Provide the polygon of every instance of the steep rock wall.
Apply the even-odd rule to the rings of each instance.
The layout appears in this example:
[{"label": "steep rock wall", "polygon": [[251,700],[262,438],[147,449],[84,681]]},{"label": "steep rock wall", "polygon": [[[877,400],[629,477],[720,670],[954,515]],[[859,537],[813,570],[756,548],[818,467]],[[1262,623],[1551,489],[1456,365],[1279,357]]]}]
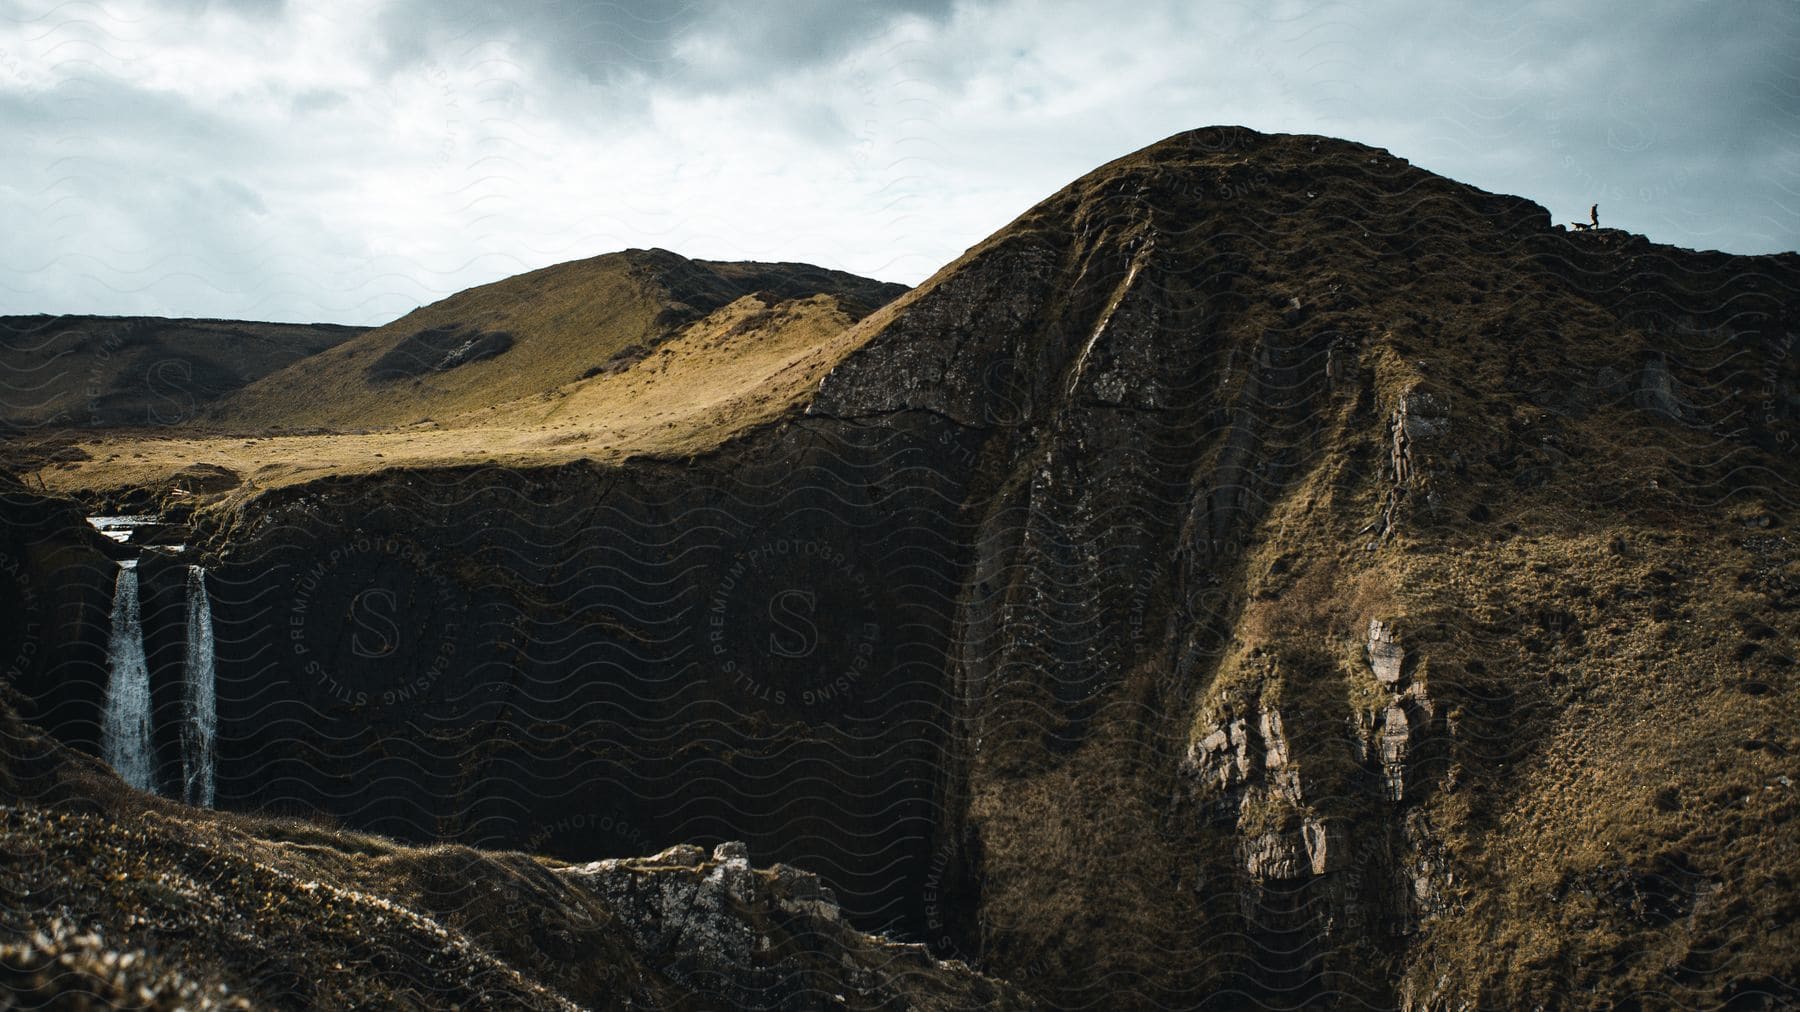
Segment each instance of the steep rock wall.
[{"label": "steep rock wall", "polygon": [[210,536],[221,562],[211,573],[219,685],[220,800],[228,806],[311,809],[406,839],[451,839],[594,859],[698,840],[745,839],[758,859],[793,861],[823,873],[861,924],[892,927],[917,919],[918,883],[940,811],[949,620],[957,587],[959,479],[926,465],[965,437],[957,428],[929,419],[874,428],[808,421],[730,447],[709,459],[600,470],[580,465],[528,474],[494,469],[383,477],[271,495]]},{"label": "steep rock wall", "polygon": [[[1687,922],[1603,912],[1573,928],[1546,898],[1506,907],[1511,863],[1531,854],[1566,879],[1605,859],[1524,835],[1509,811],[1538,809],[1572,835],[1591,817],[1525,791],[1513,770],[1584,771],[1596,822],[1630,821],[1647,765],[1628,751],[1567,750],[1567,739],[1618,737],[1567,703],[1590,693],[1632,697],[1631,721],[1677,722],[1634,642],[1645,630],[1586,606],[1610,569],[1627,601],[1633,580],[1692,551],[1734,568],[1744,523],[1778,525],[1795,489],[1797,259],[1690,254],[1615,233],[1562,235],[1538,206],[1429,177],[1381,150],[1218,129],[1185,135],[1101,169],[1026,215],[900,303],[867,345],[828,376],[811,413],[864,420],[919,409],[994,428],[977,464],[976,531],[958,615],[954,670],[964,749],[951,820],[939,830],[944,947],[978,953],[1061,1004],[1356,1001],[1431,1007],[1540,1000],[1578,976],[1627,994],[1681,990],[1704,1002],[1767,984],[1764,968],[1670,977],[1651,965],[1605,964],[1608,931],[1670,951],[1670,965],[1731,940],[1749,964],[1782,966],[1778,946]],[[1741,696],[1673,735],[1694,756],[1717,736],[1792,741],[1792,721]],[[1671,846],[1708,848],[1668,822],[1627,835],[1612,858],[1655,890]],[[1746,904],[1759,890],[1737,846],[1710,850],[1709,889],[1728,879]],[[1711,635],[1674,627],[1659,634],[1696,664],[1720,656]],[[1784,817],[1779,794],[1744,829],[1764,839]],[[1762,569],[1794,565],[1785,539],[1766,539]],[[1779,579],[1767,600],[1740,604],[1740,616],[1783,611]],[[1497,948],[1470,941],[1496,931],[1511,941]]]}]

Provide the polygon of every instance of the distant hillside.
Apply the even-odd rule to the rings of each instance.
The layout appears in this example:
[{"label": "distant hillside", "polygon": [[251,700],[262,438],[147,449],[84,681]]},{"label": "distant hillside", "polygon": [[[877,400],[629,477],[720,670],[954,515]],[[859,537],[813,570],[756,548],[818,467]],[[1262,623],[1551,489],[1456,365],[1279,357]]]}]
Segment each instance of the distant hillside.
[{"label": "distant hillside", "polygon": [[36,315],[0,317],[0,432],[61,427],[173,426],[189,423],[212,401],[276,370],[363,333],[368,328],[325,324],[286,324],[200,319]]},{"label": "distant hillside", "polygon": [[570,384],[623,370],[648,358],[684,329],[741,298],[754,295],[766,309],[823,295],[831,301],[811,308],[833,310],[853,322],[905,292],[907,288],[799,263],[706,263],[656,249],[625,251],[553,266],[461,292],[257,382],[221,406],[211,420],[235,431],[369,428],[462,418],[464,423],[491,423],[502,405],[547,396]]},{"label": "distant hillside", "polygon": [[554,266],[459,293],[271,374],[213,405],[191,425],[153,433],[101,432],[68,447],[59,439],[13,447],[13,467],[52,488],[105,495],[165,487],[198,462],[251,492],[330,475],[364,474],[399,467],[450,466],[487,461],[514,466],[701,453],[758,423],[796,412],[865,331],[857,322],[906,293],[907,288],[803,264],[695,262],[663,250],[632,250]]}]

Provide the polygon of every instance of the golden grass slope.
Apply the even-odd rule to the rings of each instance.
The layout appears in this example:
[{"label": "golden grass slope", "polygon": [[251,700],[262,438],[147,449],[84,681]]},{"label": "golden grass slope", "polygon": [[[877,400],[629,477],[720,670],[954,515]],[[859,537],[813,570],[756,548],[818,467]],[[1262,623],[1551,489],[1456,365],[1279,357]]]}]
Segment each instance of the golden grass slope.
[{"label": "golden grass slope", "polygon": [[[499,405],[568,388],[584,378],[625,367],[710,313],[746,295],[758,295],[765,306],[822,293],[841,298],[847,317],[857,318],[902,290],[850,275],[789,264],[708,264],[659,250],[630,250],[546,268],[461,292],[257,382],[220,406],[215,423],[238,432],[323,428],[339,431],[430,422],[448,425],[485,424]],[[498,336],[488,354],[446,367],[458,345]]]},{"label": "golden grass slope", "polygon": [[[706,264],[660,251],[629,251],[553,267],[461,293],[262,379],[220,405],[203,424],[178,430],[108,432],[83,441],[54,464],[40,457],[34,480],[59,491],[103,493],[154,486],[197,462],[229,467],[254,491],[330,475],[485,462],[518,465],[702,453],[751,425],[780,416],[802,400],[859,339],[852,324],[903,288],[797,264]],[[460,335],[509,334],[511,345],[497,355],[434,371],[436,348],[408,358],[404,343],[434,328],[460,328]],[[417,376],[388,376],[394,362],[420,369]]]}]

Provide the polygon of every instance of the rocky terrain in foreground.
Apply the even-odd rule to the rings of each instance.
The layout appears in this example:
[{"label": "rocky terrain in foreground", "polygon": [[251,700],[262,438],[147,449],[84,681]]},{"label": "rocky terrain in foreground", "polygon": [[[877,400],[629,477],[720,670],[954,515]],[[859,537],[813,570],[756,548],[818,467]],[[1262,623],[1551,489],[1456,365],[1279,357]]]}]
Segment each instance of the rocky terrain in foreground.
[{"label": "rocky terrain in foreground", "polygon": [[449,845],[411,849],[377,837],[301,822],[198,811],[131,792],[108,769],[45,738],[7,709],[0,714],[7,749],[0,757],[0,846],[8,857],[0,878],[0,1007],[244,1009],[269,1007],[592,1008],[1023,1008],[1019,992],[957,964],[934,959],[918,944],[899,944],[851,929],[817,876],[785,865],[754,869],[742,844],[673,847],[654,856],[576,864]]},{"label": "rocky terrain in foreground", "polygon": [[[878,292],[836,275],[682,302],[689,261],[639,251],[585,270],[583,300],[525,283],[438,305],[282,370],[288,384],[337,376],[355,416],[254,383],[222,399],[206,424],[175,433],[91,433],[18,450],[38,492],[9,492],[7,649],[21,714],[75,751],[103,755],[119,557],[135,556],[149,687],[147,785],[173,796],[187,771],[194,568],[203,569],[216,683],[216,807],[334,819],[330,836],[109,795],[57,824],[28,790],[7,819],[25,853],[247,822],[222,852],[403,905],[470,944],[432,957],[493,992],[606,1003],[580,977],[641,965],[663,936],[643,889],[725,889],[738,924],[832,898],[847,927],[825,959],[844,971],[793,1002],[1008,1003],[1008,987],[860,931],[923,943],[1054,1007],[1777,1008],[1800,1002],[1800,837],[1794,833],[1800,566],[1792,529],[1800,477],[1800,257],[1692,252],[1613,230],[1566,233],[1531,201],[1476,190],[1349,141],[1211,127],[1170,138],[1078,179],[908,293]],[[110,904],[95,884],[48,905],[15,898],[12,945],[79,955]],[[545,936],[470,926],[473,882],[557,896]],[[97,541],[71,505],[156,514],[165,549]],[[556,382],[487,418],[468,403],[512,356]],[[618,985],[650,1002],[693,993],[703,957]],[[586,349],[574,307],[625,306],[631,320]],[[561,920],[572,895],[612,912],[604,942]],[[430,437],[406,407],[416,390],[459,412]],[[246,948],[221,948],[196,980],[241,982]],[[396,920],[392,959],[439,951]],[[822,934],[811,920],[770,933],[775,952]],[[750,871],[725,844],[811,873]],[[303,941],[291,959],[342,959],[331,943]],[[228,896],[200,921],[223,932]]]}]

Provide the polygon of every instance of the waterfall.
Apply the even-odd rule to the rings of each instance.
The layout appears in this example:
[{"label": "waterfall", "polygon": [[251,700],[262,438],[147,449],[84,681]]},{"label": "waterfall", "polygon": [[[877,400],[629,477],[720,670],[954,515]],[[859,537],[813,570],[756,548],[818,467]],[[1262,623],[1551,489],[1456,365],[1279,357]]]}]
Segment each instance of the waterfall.
[{"label": "waterfall", "polygon": [[187,650],[185,668],[184,719],[181,741],[185,802],[211,808],[214,801],[214,738],[216,719],[213,630],[204,568],[190,565],[187,588]]},{"label": "waterfall", "polygon": [[103,757],[128,784],[141,790],[155,793],[154,764],[150,729],[151,693],[140,615],[136,560],[122,561],[116,578],[109,642],[109,682],[103,724]]}]

